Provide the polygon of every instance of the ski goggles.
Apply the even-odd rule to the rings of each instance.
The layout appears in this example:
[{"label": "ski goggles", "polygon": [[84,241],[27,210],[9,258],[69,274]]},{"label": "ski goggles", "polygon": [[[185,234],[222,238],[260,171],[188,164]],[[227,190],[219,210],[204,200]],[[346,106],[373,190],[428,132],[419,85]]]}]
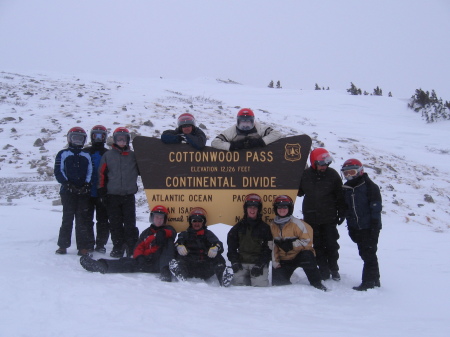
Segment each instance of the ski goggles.
[{"label": "ski goggles", "polygon": [[343,170],[342,172],[344,176],[344,177],[351,176],[356,176],[358,174],[359,170],[355,169],[350,169],[346,170]]}]

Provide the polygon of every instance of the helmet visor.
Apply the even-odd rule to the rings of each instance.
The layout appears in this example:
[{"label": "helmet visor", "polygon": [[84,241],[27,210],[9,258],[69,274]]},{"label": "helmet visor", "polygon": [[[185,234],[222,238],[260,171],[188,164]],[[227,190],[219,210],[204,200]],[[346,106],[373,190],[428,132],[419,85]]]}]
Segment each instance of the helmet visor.
[{"label": "helmet visor", "polygon": [[101,131],[96,131],[92,133],[92,141],[97,143],[104,142],[105,140],[105,133]]},{"label": "helmet visor", "polygon": [[328,153],[325,153],[325,154],[318,156],[318,157],[315,162],[316,166],[328,166],[332,163],[333,159]]},{"label": "helmet visor", "polygon": [[81,134],[77,134],[73,133],[70,136],[70,143],[74,144],[75,145],[80,146],[84,145],[85,140],[85,136]]},{"label": "helmet visor", "polygon": [[245,131],[251,130],[254,126],[254,117],[248,116],[239,116],[238,118],[238,122],[237,126],[240,130]]}]

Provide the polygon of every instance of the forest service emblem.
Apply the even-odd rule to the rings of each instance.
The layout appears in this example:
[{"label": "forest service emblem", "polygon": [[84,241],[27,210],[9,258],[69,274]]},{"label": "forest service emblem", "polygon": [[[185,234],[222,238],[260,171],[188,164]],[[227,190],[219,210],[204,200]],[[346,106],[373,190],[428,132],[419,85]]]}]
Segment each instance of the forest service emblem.
[{"label": "forest service emblem", "polygon": [[297,144],[286,144],[285,147],[285,159],[292,162],[297,161],[301,159],[301,148],[300,144],[296,143]]}]

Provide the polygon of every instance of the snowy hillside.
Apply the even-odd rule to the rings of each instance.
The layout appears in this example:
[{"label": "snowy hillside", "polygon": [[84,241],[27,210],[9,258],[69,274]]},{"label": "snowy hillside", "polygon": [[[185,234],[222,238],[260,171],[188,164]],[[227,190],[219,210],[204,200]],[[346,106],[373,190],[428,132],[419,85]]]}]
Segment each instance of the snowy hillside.
[{"label": "snowy hillside", "polygon": [[[132,80],[62,76],[55,74],[21,74],[0,72],[0,184],[0,215],[3,233],[0,239],[0,263],[2,267],[0,298],[0,336],[146,336],[150,335],[213,336],[249,335],[262,336],[297,336],[305,333],[312,336],[423,336],[447,336],[450,332],[447,316],[450,309],[450,299],[446,289],[450,281],[450,244],[450,146],[448,140],[449,121],[426,125],[419,115],[406,108],[407,101],[395,98],[370,96],[350,96],[344,91],[285,90],[252,87],[226,79],[200,78],[193,82],[162,78]],[[55,154],[66,145],[66,133],[72,126],[80,126],[89,131],[95,124],[104,124],[110,131],[123,125],[136,135],[159,137],[162,130],[175,128],[176,117],[185,111],[194,114],[208,138],[207,146],[217,134],[234,123],[239,107],[253,108],[258,120],[288,135],[308,134],[313,140],[313,147],[322,146],[331,152],[336,161],[330,166],[338,170],[346,159],[354,157],[362,161],[369,176],[380,186],[383,198],[383,229],[380,235],[379,253],[382,287],[365,293],[357,293],[350,288],[359,283],[362,266],[356,246],[349,240],[345,225],[339,226],[342,281],[325,281],[331,292],[320,292],[309,286],[302,269],[296,271],[292,286],[262,289],[231,287],[223,290],[214,281],[162,284],[155,274],[103,275],[89,273],[80,267],[74,244],[66,257],[54,255],[62,213],[58,195],[59,187],[53,176]],[[137,219],[141,231],[148,226],[148,205],[141,186],[138,196]],[[225,243],[229,226],[215,223],[211,228]],[[301,217],[301,199],[298,197],[294,215]]]}]

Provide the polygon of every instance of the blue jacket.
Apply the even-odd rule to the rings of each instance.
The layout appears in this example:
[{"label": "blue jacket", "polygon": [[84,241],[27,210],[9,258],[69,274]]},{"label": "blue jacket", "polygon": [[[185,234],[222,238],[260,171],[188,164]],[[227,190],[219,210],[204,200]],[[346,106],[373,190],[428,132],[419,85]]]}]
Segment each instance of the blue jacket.
[{"label": "blue jacket", "polygon": [[61,184],[60,193],[68,193],[66,184],[70,183],[78,187],[82,186],[86,183],[90,183],[93,170],[91,158],[88,152],[82,149],[69,147],[58,152],[55,160],[54,173],[56,179]]},{"label": "blue jacket", "polygon": [[93,171],[91,181],[91,196],[94,197],[98,197],[97,187],[99,178],[98,173],[100,165],[100,161],[103,154],[109,150],[104,147],[103,143],[99,144],[101,145],[95,145],[85,148],[84,150],[90,154],[93,167]]},{"label": "blue jacket", "polygon": [[381,218],[382,202],[380,190],[378,186],[364,173],[361,177],[346,182],[343,187],[344,198],[347,208],[345,212],[348,228],[357,230],[373,228],[380,229],[382,228]]}]

